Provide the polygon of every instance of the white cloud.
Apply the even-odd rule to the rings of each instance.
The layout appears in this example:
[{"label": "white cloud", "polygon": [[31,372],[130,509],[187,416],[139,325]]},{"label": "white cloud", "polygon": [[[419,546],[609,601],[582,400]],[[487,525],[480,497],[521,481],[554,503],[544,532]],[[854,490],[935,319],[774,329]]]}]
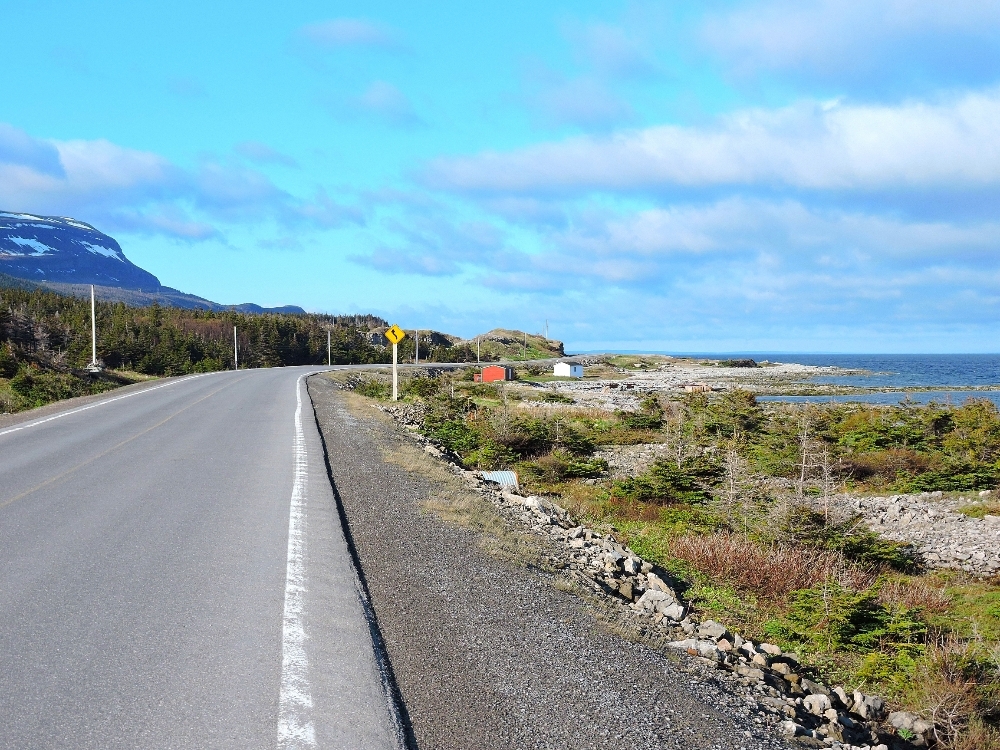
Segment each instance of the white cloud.
[{"label": "white cloud", "polygon": [[300,34],[308,40],[320,46],[329,47],[362,46],[392,48],[398,44],[397,34],[387,26],[363,19],[349,18],[336,18],[309,24],[300,29]]},{"label": "white cloud", "polygon": [[652,57],[646,49],[644,43],[628,33],[621,27],[598,23],[586,25],[568,25],[565,31],[566,35],[575,46],[579,57],[603,75],[625,78],[641,78],[653,75],[658,72],[657,66]]},{"label": "white cloud", "polygon": [[1000,90],[964,94],[939,102],[909,101],[894,105],[827,104],[804,102],[783,109],[748,109],[721,118],[711,127],[661,126],[619,133],[606,137],[582,137],[537,145],[507,153],[488,152],[474,156],[437,160],[429,165],[424,178],[432,186],[460,191],[523,192],[554,190],[630,190],[668,186],[775,185],[809,189],[978,188],[1000,184]]},{"label": "white cloud", "polygon": [[48,176],[60,177],[64,174],[58,151],[51,143],[31,136],[25,132],[6,123],[0,122],[0,165],[24,167]]},{"label": "white cloud", "polygon": [[255,141],[245,141],[239,143],[234,147],[234,151],[244,158],[252,162],[262,164],[278,164],[290,167],[299,167],[295,159],[278,151],[266,144]]},{"label": "white cloud", "polygon": [[746,3],[728,12],[710,15],[703,28],[704,37],[715,50],[732,59],[737,67],[788,68],[804,64],[817,67],[835,65],[853,66],[872,57],[879,47],[905,38],[930,34],[938,38],[951,34],[977,37],[1000,28],[1000,5],[980,0],[954,0],[945,4],[934,0],[774,0],[770,2]]},{"label": "white cloud", "polygon": [[421,120],[414,110],[410,101],[396,86],[384,81],[374,81],[364,92],[353,101],[355,108],[360,111],[374,116],[396,126],[410,127],[422,124]]},{"label": "white cloud", "polygon": [[[34,139],[22,134],[34,151],[0,151],[0,208],[31,213],[76,216],[109,231],[131,231],[164,234],[183,239],[199,239],[220,234],[213,221],[255,223],[273,221],[286,225],[307,224],[326,227],[360,220],[360,215],[319,195],[312,201],[301,200],[279,188],[258,171],[222,161],[205,161],[196,169],[181,168],[156,153],[123,147],[105,140],[54,141]],[[59,164],[59,173],[52,168],[52,163]]]},{"label": "white cloud", "polygon": [[602,128],[634,119],[634,113],[628,103],[618,97],[602,82],[592,77],[565,79],[547,75],[548,80],[541,81],[536,85],[530,87],[534,89],[527,97],[528,104],[539,114],[544,123],[558,125],[570,124],[590,128]]}]

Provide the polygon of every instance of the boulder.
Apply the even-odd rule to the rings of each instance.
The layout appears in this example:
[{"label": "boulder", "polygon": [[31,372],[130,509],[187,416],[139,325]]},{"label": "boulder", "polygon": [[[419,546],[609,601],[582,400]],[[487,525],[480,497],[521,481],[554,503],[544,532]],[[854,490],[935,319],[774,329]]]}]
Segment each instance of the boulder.
[{"label": "boulder", "polygon": [[790,719],[780,722],[779,730],[782,735],[787,738],[792,738],[805,735],[809,732],[803,727]]},{"label": "boulder", "polygon": [[[821,693],[814,693],[806,696],[803,700],[803,704],[809,712],[817,716],[823,716],[826,711],[833,708],[829,697]],[[806,679],[801,682],[806,682]]]},{"label": "boulder", "polygon": [[834,688],[833,693],[844,708],[848,710],[851,710],[853,706],[853,699],[849,697],[843,687],[838,686]]},{"label": "boulder", "polygon": [[883,719],[885,715],[885,706],[883,701],[879,697],[866,695],[855,689],[853,696],[853,704],[852,711],[863,719],[868,720],[879,721]]},{"label": "boulder", "polygon": [[811,694],[821,694],[828,697],[830,694],[830,690],[823,685],[815,682],[807,678],[803,678],[801,682],[802,688],[807,692]]},{"label": "boulder", "polygon": [[713,620],[707,620],[699,625],[697,631],[700,636],[717,640],[729,635],[725,626]]},{"label": "boulder", "polygon": [[658,576],[652,572],[647,573],[648,587],[651,589],[661,591],[665,593],[669,593],[672,597],[674,593],[670,587]]},{"label": "boulder", "polygon": [[889,714],[887,722],[897,730],[905,730],[921,737],[925,738],[931,733],[934,728],[933,723],[928,721],[913,713],[902,711],[898,711]]}]

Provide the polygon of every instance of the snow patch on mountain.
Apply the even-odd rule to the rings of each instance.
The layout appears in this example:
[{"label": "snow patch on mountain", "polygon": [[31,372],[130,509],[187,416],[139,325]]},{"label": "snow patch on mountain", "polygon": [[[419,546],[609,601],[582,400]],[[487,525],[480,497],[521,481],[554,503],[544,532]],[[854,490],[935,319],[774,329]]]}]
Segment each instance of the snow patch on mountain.
[{"label": "snow patch on mountain", "polygon": [[[15,244],[21,247],[26,247],[30,248],[34,251],[29,254],[31,256],[38,256],[54,251],[48,246],[43,244],[37,240],[15,236],[10,236],[8,239]],[[11,251],[6,251],[0,247],[0,253],[11,254],[15,254]]]},{"label": "snow patch on mountain", "polygon": [[40,216],[15,212],[0,212],[0,273],[21,278],[71,284],[93,284],[152,292],[159,290],[161,285],[158,278],[128,261],[116,240],[86,223],[69,217]]}]

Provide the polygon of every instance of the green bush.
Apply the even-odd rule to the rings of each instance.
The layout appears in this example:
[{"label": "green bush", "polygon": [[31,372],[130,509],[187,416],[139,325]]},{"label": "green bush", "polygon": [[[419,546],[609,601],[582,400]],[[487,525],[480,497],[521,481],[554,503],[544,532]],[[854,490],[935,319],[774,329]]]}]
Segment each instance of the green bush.
[{"label": "green bush", "polygon": [[927,626],[915,610],[899,607],[889,608],[879,602],[877,590],[854,591],[830,580],[825,586],[800,590],[792,593],[789,599],[788,614],[783,618],[769,622],[765,627],[768,632],[784,639],[827,651],[873,651],[918,653],[926,636]]},{"label": "green bush", "polygon": [[564,448],[556,448],[551,452],[532,461],[521,462],[518,466],[522,474],[545,482],[558,482],[574,478],[595,478],[604,475],[608,469],[608,463],[602,459],[590,459],[580,458]]},{"label": "green bush", "polygon": [[463,462],[468,466],[486,470],[507,469],[516,459],[516,455],[507,448],[492,441],[486,441],[479,444],[479,447],[464,455]]},{"label": "green bush", "polygon": [[376,378],[365,378],[358,383],[354,390],[361,395],[372,398],[379,399],[388,399],[391,393],[391,386],[386,381]]},{"label": "green bush", "polygon": [[705,428],[721,437],[732,437],[737,434],[744,436],[761,430],[765,422],[765,415],[752,392],[737,388],[722,394],[715,402],[709,402],[705,411]]},{"label": "green bush", "polygon": [[446,448],[461,456],[468,454],[480,447],[480,436],[463,419],[447,419],[439,422],[429,417],[425,422],[423,432],[427,436],[438,442]]},{"label": "green bush", "polygon": [[879,568],[887,567],[901,572],[911,572],[917,567],[913,547],[905,543],[883,539],[852,518],[842,523],[827,523],[823,514],[803,506],[794,506],[789,512],[778,529],[776,536],[787,543],[840,551],[850,561]]},{"label": "green bush", "polygon": [[555,391],[544,391],[540,396],[540,400],[551,403],[564,403],[571,404],[575,401],[570,397]]},{"label": "green bush", "polygon": [[405,380],[400,386],[400,390],[403,395],[413,395],[425,398],[433,396],[440,390],[441,384],[439,378],[423,377],[416,377]]},{"label": "green bush", "polygon": [[635,477],[615,481],[610,491],[612,495],[633,501],[663,504],[672,503],[695,504],[705,503],[711,499],[711,494],[705,486],[706,482],[715,478],[718,474],[713,468],[702,465],[678,468],[674,462],[660,460],[654,463],[646,472]]}]

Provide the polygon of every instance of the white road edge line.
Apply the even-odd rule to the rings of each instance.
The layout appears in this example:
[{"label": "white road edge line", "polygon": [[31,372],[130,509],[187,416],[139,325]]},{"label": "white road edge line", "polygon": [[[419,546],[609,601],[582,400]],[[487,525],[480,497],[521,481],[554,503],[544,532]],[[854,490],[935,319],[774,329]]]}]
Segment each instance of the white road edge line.
[{"label": "white road edge line", "polygon": [[202,373],[192,375],[167,383],[101,401],[85,406],[63,412],[44,418],[1,431],[0,436],[2,436],[22,430],[27,429],[68,416],[111,403],[147,393],[163,388],[169,387],[188,380],[214,373]]},{"label": "white road edge line", "polygon": [[278,724],[278,750],[296,750],[316,748],[315,728],[312,718],[312,697],[308,674],[308,660],[305,647],[306,637],[303,615],[306,592],[305,563],[306,542],[305,535],[305,512],[307,468],[307,455],[302,424],[302,376],[296,382],[296,408],[294,422],[294,474],[289,513],[288,544],[282,637],[282,667],[279,697]]}]

